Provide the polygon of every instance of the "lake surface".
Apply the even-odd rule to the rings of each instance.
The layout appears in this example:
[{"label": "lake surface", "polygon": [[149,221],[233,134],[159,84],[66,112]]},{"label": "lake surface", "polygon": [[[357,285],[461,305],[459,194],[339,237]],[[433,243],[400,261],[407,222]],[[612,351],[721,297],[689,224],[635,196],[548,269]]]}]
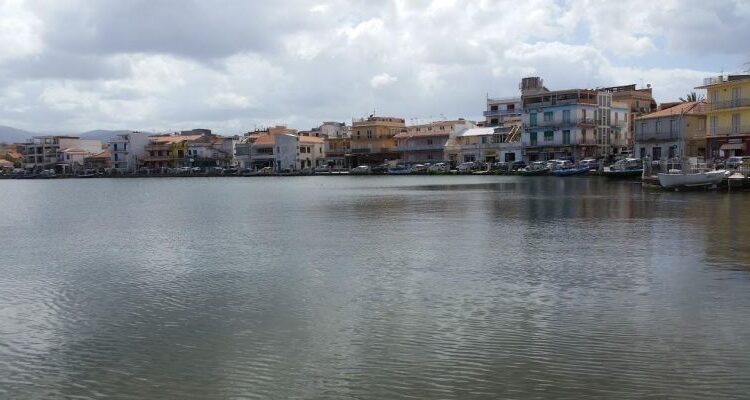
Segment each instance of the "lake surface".
[{"label": "lake surface", "polygon": [[419,177],[180,178],[0,181],[0,399],[66,398],[196,398],[622,398],[738,398],[750,394],[750,194],[648,192],[631,183],[592,178],[534,178],[489,176]]}]

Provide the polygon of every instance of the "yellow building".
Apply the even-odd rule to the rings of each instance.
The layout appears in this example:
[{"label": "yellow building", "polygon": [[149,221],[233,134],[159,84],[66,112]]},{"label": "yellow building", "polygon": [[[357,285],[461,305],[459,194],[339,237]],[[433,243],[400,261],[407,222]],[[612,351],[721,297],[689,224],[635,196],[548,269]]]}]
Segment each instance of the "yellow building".
[{"label": "yellow building", "polygon": [[706,158],[723,158],[734,156],[746,155],[750,146],[750,75],[730,75],[725,77],[721,76],[706,79],[703,85],[695,89],[707,89],[707,103]]},{"label": "yellow building", "polygon": [[397,151],[397,141],[395,137],[405,126],[405,120],[402,118],[370,116],[366,119],[353,120],[352,127],[352,134],[350,142],[351,150],[349,165],[355,166],[360,165],[375,165],[380,164],[387,160],[399,160],[399,154]]}]

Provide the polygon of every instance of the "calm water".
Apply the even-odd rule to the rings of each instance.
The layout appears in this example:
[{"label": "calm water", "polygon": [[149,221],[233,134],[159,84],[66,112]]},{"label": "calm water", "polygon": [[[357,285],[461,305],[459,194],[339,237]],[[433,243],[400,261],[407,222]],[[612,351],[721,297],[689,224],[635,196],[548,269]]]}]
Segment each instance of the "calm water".
[{"label": "calm water", "polygon": [[727,398],[748,396],[750,385],[750,194],[642,192],[640,186],[594,178],[453,177],[337,177],[0,181],[0,398],[390,398]]}]

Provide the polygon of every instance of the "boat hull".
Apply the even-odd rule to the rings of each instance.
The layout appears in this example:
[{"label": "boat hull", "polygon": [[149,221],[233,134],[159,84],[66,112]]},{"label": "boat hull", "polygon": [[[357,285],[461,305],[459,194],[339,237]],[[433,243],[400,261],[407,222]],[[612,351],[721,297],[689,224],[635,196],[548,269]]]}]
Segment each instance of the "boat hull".
[{"label": "boat hull", "polygon": [[714,171],[688,174],[676,173],[660,173],[657,175],[660,185],[665,188],[694,187],[718,185],[726,175],[726,171],[722,170]]},{"label": "boat hull", "polygon": [[579,175],[587,174],[588,173],[590,169],[587,167],[583,167],[579,168],[575,168],[556,170],[552,172],[555,176],[559,177],[563,177]]},{"label": "boat hull", "polygon": [[522,176],[541,176],[546,175],[551,171],[547,168],[543,168],[545,169],[530,170],[524,171],[518,171],[518,174]]},{"label": "boat hull", "polygon": [[633,170],[614,170],[616,171],[609,170],[605,170],[601,173],[608,178],[615,179],[634,178],[641,177],[643,173],[643,169],[635,169]]}]

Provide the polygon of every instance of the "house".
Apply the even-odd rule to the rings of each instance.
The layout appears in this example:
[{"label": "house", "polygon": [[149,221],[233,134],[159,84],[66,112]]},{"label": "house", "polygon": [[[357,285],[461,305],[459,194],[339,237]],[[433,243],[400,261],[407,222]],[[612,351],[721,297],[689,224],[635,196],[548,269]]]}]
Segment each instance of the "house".
[{"label": "house", "polygon": [[706,158],[720,158],[747,155],[750,145],[750,75],[729,75],[704,79],[704,84],[695,89],[706,89],[707,93],[706,115],[707,119],[706,146]]},{"label": "house", "polygon": [[111,169],[111,154],[107,149],[97,154],[91,155],[84,158],[84,170],[91,170],[103,172]]},{"label": "house", "polygon": [[14,163],[8,160],[2,159],[0,159],[0,172],[9,171],[10,171],[14,169]]},{"label": "house", "polygon": [[396,149],[402,162],[411,164],[422,163],[432,163],[439,162],[444,160],[444,148],[450,137],[455,135],[459,132],[475,126],[473,122],[462,119],[446,121],[437,121],[423,124],[411,125],[401,129],[399,133],[394,136],[396,140],[397,145]]},{"label": "house", "polygon": [[218,166],[227,167],[236,165],[235,152],[235,147],[240,138],[236,137],[227,137],[217,136],[210,134],[206,134],[195,140],[188,142],[187,147],[187,154],[189,166],[210,167]]},{"label": "house", "polygon": [[109,140],[108,147],[108,151],[110,155],[110,160],[111,168],[119,173],[134,172],[145,162],[145,147],[150,143],[149,134],[142,132],[128,132],[130,133],[119,134]]},{"label": "house", "polygon": [[62,151],[67,149],[83,151],[86,154],[93,154],[101,152],[102,148],[101,141],[90,139],[81,139],[77,136],[37,136],[22,145],[23,159],[23,168],[29,170],[38,171],[48,169],[56,169],[61,171],[65,168],[66,162],[66,158]]},{"label": "house", "polygon": [[309,136],[300,136],[288,133],[279,133],[277,134],[263,135],[257,138],[250,146],[250,168],[254,170],[270,167],[276,172],[292,172],[315,168],[325,164],[324,138]]},{"label": "house", "polygon": [[513,140],[514,132],[518,132],[518,127],[512,125],[497,127],[476,127],[464,129],[458,132],[447,141],[444,150],[446,160],[454,166],[463,162],[471,162],[478,161],[492,163],[500,161],[511,162],[522,159],[522,148],[519,140]]},{"label": "house", "polygon": [[522,79],[523,125],[522,142],[528,162],[564,158],[582,159],[588,157],[599,157],[613,155],[617,149],[627,148],[627,129],[629,110],[625,104],[614,102],[612,93],[604,90],[582,89],[572,89],[551,91],[544,87],[540,77],[531,77]]},{"label": "house", "polygon": [[348,165],[374,165],[381,164],[389,160],[398,160],[397,143],[395,137],[405,126],[405,122],[403,118],[388,117],[381,117],[370,115],[368,118],[354,119],[352,125],[351,146]]},{"label": "house", "polygon": [[634,119],[635,128],[634,147],[636,156],[642,158],[649,157],[653,160],[666,160],[678,157],[682,158],[691,157],[705,157],[706,104],[702,101],[680,103]]}]

